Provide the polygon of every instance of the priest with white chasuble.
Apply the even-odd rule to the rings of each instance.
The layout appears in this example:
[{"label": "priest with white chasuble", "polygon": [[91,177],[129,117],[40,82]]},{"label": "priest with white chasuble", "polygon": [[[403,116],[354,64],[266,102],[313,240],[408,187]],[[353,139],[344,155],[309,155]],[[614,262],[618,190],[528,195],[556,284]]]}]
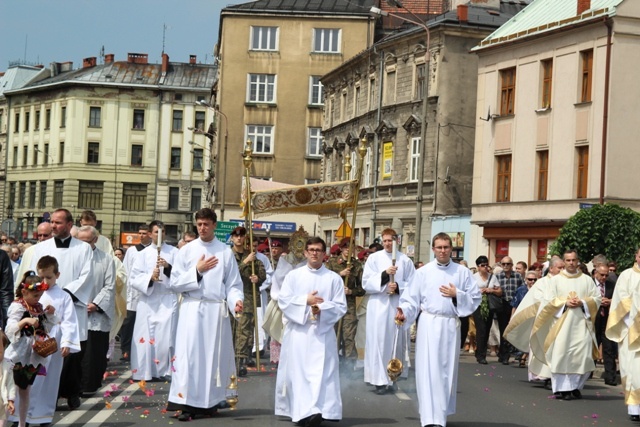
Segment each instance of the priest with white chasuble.
[{"label": "priest with white chasuble", "polygon": [[452,243],[450,236],[445,233],[440,233],[432,238],[432,249],[436,259],[416,271],[413,279],[401,297],[396,317],[407,330],[420,313],[415,347],[416,373],[416,384],[421,426],[446,426],[446,417],[455,413],[459,356],[460,352],[460,318],[471,315],[481,303],[481,293],[469,269],[451,261]]},{"label": "priest with white chasuble", "polygon": [[284,327],[281,356],[277,374],[275,414],[288,417],[299,425],[316,427],[324,420],[336,421],[342,419],[342,406],[339,375],[339,365],[336,335],[334,325],[346,314],[347,306],[342,277],[323,266],[323,261],[326,249],[325,243],[321,238],[313,237],[305,244],[305,254],[307,265],[293,270],[287,274],[279,294],[278,303],[283,313]]}]

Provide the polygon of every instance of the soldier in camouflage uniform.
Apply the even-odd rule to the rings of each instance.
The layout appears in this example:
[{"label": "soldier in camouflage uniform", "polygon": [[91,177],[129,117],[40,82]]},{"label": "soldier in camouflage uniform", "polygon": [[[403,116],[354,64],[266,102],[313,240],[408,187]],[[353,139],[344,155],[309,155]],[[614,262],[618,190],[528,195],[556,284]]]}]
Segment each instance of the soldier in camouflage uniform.
[{"label": "soldier in camouflage uniform", "polygon": [[350,267],[347,269],[347,264],[349,248],[349,238],[343,238],[339,243],[339,247],[341,251],[339,256],[330,258],[326,263],[326,267],[340,275],[343,279],[348,276],[348,280],[345,289],[348,309],[342,320],[342,330],[337,332],[339,333],[341,340],[340,346],[344,345],[344,356],[347,363],[347,369],[352,371],[355,365],[357,358],[357,353],[355,343],[355,339],[358,322],[356,315],[356,297],[364,296],[365,292],[362,286],[362,281],[363,265],[352,255]]},{"label": "soldier in camouflage uniform", "polygon": [[[232,247],[232,251],[236,259],[243,284],[244,299],[243,302],[243,312],[238,321],[233,320],[233,330],[236,356],[238,359],[238,376],[245,376],[247,373],[246,366],[255,366],[254,362],[250,359],[254,341],[255,330],[254,317],[254,312],[253,285],[256,289],[257,301],[257,306],[260,307],[259,288],[266,278],[266,272],[263,263],[257,260],[255,252],[250,252],[245,246],[247,230],[243,227],[236,227],[231,233]],[[255,274],[252,275],[252,260],[254,265]]]}]

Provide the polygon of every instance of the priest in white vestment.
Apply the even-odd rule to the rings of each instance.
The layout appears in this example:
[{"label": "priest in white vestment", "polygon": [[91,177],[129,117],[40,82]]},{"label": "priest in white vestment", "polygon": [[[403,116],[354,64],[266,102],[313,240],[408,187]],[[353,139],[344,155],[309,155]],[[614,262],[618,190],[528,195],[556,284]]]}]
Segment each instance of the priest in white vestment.
[{"label": "priest in white vestment", "polygon": [[[383,394],[394,386],[387,374],[387,365],[394,353],[393,345],[396,334],[396,326],[394,322],[395,311],[400,297],[411,281],[415,272],[414,264],[406,255],[394,249],[396,243],[397,235],[395,231],[389,228],[382,231],[382,244],[384,249],[371,254],[365,263],[362,280],[363,286],[369,298],[366,315],[366,333],[364,375],[364,381],[376,386],[376,394]],[[395,352],[397,358],[401,360],[405,367],[401,376],[407,378],[409,369],[408,333],[403,331],[398,336]],[[396,256],[395,266],[391,264],[394,255]]]},{"label": "priest in white vestment", "polygon": [[557,397],[566,400],[582,398],[581,390],[595,367],[594,359],[598,356],[594,327],[594,320],[601,301],[601,296],[592,278],[578,270],[579,259],[575,251],[569,250],[563,254],[565,270],[551,279],[548,288],[547,304],[541,307],[534,324],[531,337],[531,349],[536,358],[548,365],[551,372],[552,390]]},{"label": "priest in white vestment", "polygon": [[175,257],[170,282],[171,289],[182,294],[183,298],[179,309],[178,332],[175,342],[175,354],[174,367],[168,401],[167,410],[172,411],[181,410],[180,420],[187,421],[199,415],[210,415],[227,406],[225,391],[230,382],[230,376],[236,374],[230,316],[242,311],[243,299],[243,286],[234,255],[229,247],[215,238],[214,234],[217,218],[215,212],[209,208],[203,208],[196,212],[195,217],[199,238],[184,246]]},{"label": "priest in white vestment", "polygon": [[178,305],[177,295],[170,287],[170,279],[175,256],[178,250],[160,240],[161,249],[158,253],[158,242],[160,230],[164,231],[164,225],[158,220],[150,222],[149,228],[152,244],[137,254],[129,280],[130,286],[139,293],[139,297],[132,341],[131,360],[132,378],[136,381],[167,380],[171,375],[171,360],[173,356],[177,323]]},{"label": "priest in white vestment", "polygon": [[477,285],[469,269],[451,261],[452,243],[450,236],[445,233],[440,233],[432,238],[432,247],[435,259],[418,270],[400,299],[396,317],[408,329],[420,313],[415,347],[416,373],[416,383],[421,425],[446,426],[447,416],[455,413],[459,356],[460,352],[460,317],[470,316],[480,305],[482,297]]},{"label": "priest in white vestment", "polygon": [[326,268],[323,263],[326,247],[325,243],[321,238],[315,237],[308,240],[305,246],[306,266],[293,270],[287,274],[279,294],[278,303],[283,313],[285,325],[280,362],[277,375],[275,415],[290,417],[293,422],[312,427],[317,426],[324,420],[336,421],[342,419],[342,406],[338,365],[339,366],[335,326],[348,310],[344,290],[344,283],[340,276]]},{"label": "priest in white vestment", "polygon": [[614,291],[610,308],[606,331],[607,338],[618,343],[620,371],[628,413],[632,421],[640,421],[640,249],[637,249],[635,257],[636,261],[633,267],[622,272],[618,278]]}]

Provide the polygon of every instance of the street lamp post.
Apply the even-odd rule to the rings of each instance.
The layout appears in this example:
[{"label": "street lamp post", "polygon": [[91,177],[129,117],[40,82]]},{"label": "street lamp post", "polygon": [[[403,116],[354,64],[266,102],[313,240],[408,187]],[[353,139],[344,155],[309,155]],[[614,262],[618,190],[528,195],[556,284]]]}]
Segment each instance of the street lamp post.
[{"label": "street lamp post", "polygon": [[[403,6],[401,2],[397,0],[386,0],[389,5],[397,8],[401,8],[407,11],[415,19],[409,19],[406,17],[382,10],[376,7],[371,7],[370,14],[377,16],[391,16],[407,22],[415,24],[425,30],[426,34],[425,59],[425,80],[422,107],[422,119],[420,144],[418,156],[418,179],[416,203],[416,227],[414,243],[415,247],[414,252],[414,261],[420,261],[420,252],[422,220],[423,195],[424,167],[425,157],[424,153],[426,145],[426,134],[428,122],[427,118],[428,106],[428,97],[430,69],[430,56],[429,52],[430,44],[430,31],[427,25],[417,16],[410,10]],[[434,182],[438,178],[434,176]],[[436,197],[435,190],[433,196]]]},{"label": "street lamp post", "polygon": [[[225,173],[221,176],[220,195],[220,220],[224,222],[225,210],[226,177],[227,152],[228,140],[228,117],[224,113],[207,102],[202,100],[195,103],[197,104],[206,107],[223,118],[224,120],[224,144],[222,156],[222,162],[225,166]],[[219,173],[220,161],[220,145],[218,142],[216,149],[216,172]]]}]

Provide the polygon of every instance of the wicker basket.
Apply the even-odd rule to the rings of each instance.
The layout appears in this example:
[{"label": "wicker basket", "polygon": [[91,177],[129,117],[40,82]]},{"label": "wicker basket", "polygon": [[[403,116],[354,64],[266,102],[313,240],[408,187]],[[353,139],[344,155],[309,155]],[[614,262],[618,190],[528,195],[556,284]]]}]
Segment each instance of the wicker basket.
[{"label": "wicker basket", "polygon": [[39,356],[43,357],[47,357],[56,352],[58,348],[56,339],[52,337],[46,336],[43,341],[36,340],[33,345],[33,349]]}]

